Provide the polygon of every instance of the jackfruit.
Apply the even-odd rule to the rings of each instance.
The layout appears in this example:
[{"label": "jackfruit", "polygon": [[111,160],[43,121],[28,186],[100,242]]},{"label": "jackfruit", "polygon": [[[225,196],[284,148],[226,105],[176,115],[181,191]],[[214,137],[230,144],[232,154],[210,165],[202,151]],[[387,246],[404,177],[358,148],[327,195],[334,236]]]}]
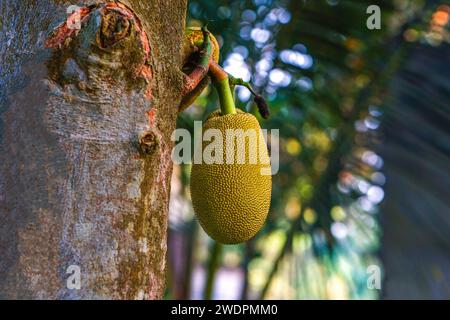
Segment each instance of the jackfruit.
[{"label": "jackfruit", "polygon": [[[203,43],[203,30],[199,27],[190,27],[185,30],[183,48],[183,66],[182,70],[185,74],[189,74],[192,70],[193,66],[189,63],[189,59],[193,51],[193,47],[200,47]],[[190,106],[201,93],[208,85],[210,81],[209,77],[205,77],[198,85],[193,91],[184,96],[180,104],[179,111],[180,112]],[[212,33],[209,33],[212,46],[212,60],[218,63],[220,56],[220,48],[218,43],[216,39]]]},{"label": "jackfruit", "polygon": [[[204,157],[201,162],[192,164],[190,189],[193,207],[201,225],[208,235],[219,243],[228,244],[236,244],[246,241],[251,238],[260,230],[264,223],[270,207],[271,191],[270,161],[266,145],[257,119],[252,115],[237,109],[237,113],[222,115],[220,110],[213,112],[204,123],[203,132],[206,133],[208,129],[216,129],[216,133],[220,133],[223,141],[215,142],[215,134],[210,141],[202,141],[202,155],[209,144],[222,145],[222,155],[215,154],[221,149],[216,147],[213,154],[214,163]],[[236,138],[231,134],[235,129],[242,130],[240,138]],[[238,147],[238,139],[246,144],[244,150]],[[234,143],[234,148],[226,148]]]},{"label": "jackfruit", "polygon": [[[187,27],[184,34],[183,53],[183,60],[185,64],[192,53],[192,46],[198,47],[203,44],[203,30],[199,27]],[[209,33],[210,39],[212,46],[212,59],[217,62],[219,61],[220,53],[220,48],[216,38],[210,31]]]}]

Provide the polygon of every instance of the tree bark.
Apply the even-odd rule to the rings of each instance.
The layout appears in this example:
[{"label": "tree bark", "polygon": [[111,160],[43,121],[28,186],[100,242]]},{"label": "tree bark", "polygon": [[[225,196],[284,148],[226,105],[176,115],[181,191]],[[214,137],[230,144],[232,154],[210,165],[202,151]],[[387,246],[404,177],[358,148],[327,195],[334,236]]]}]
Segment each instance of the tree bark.
[{"label": "tree bark", "polygon": [[[167,219],[171,170],[171,133],[175,129],[177,112],[182,90],[181,49],[187,0],[131,0],[122,2],[133,15],[130,19],[119,13],[98,10],[105,1],[81,1],[84,6],[92,5],[89,17],[84,20],[80,30],[59,46],[53,30],[67,18],[66,9],[72,2],[55,0],[25,1],[0,0],[0,55],[2,63],[0,79],[0,299],[159,299],[163,297],[165,285],[165,264],[167,245]],[[80,270],[80,288],[73,288],[75,271],[70,266]],[[145,49],[143,35],[148,37],[149,53]]]}]

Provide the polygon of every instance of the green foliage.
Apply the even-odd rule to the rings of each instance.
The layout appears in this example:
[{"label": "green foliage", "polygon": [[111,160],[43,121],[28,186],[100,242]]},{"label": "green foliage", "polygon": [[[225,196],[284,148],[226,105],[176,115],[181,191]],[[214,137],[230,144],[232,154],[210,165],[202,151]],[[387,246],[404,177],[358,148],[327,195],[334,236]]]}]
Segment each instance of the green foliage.
[{"label": "green foliage", "polygon": [[[377,217],[378,205],[383,198],[384,176],[381,172],[382,160],[372,149],[379,138],[378,128],[381,120],[386,86],[390,77],[401,64],[411,45],[418,41],[434,44],[428,29],[431,15],[439,1],[402,0],[392,1],[308,0],[304,1],[284,0],[223,1],[191,0],[189,6],[188,25],[200,25],[209,20],[208,27],[216,36],[221,46],[221,64],[234,76],[250,80],[257,91],[268,99],[272,116],[267,122],[260,118],[263,129],[280,129],[280,172],[273,177],[273,190],[270,216],[263,231],[245,246],[224,247],[221,252],[222,267],[245,271],[241,292],[232,297],[292,298],[377,298],[377,292],[366,287],[367,265],[380,264],[376,255],[379,244],[380,230]],[[192,123],[218,107],[217,96],[213,90],[206,90],[193,105],[179,116],[179,126],[192,129]],[[382,30],[370,30],[366,27],[367,7],[373,4],[380,5],[382,14]],[[187,263],[206,266],[208,260],[216,261],[217,257],[208,257],[208,241],[202,233],[194,249],[207,251]],[[246,88],[236,90],[237,106],[258,115]],[[209,269],[209,289],[219,266],[215,262],[217,268]],[[191,214],[189,219],[181,224],[195,224]],[[189,192],[185,186],[183,193],[188,197]],[[223,297],[219,289],[215,297]],[[191,281],[189,274],[182,281]],[[185,166],[182,172],[190,172]]]}]

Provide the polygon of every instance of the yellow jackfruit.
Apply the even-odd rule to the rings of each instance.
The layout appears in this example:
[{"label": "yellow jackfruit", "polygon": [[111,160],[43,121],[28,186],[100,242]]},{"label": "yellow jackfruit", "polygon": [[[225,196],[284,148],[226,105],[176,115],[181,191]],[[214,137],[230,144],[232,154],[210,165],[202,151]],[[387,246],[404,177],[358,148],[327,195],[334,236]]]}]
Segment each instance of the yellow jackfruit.
[{"label": "yellow jackfruit", "polygon": [[[202,129],[205,135],[208,129],[216,129],[215,133],[220,133],[222,140],[215,141],[216,135],[208,141],[202,140],[202,150],[203,158],[201,163],[196,163],[195,158],[191,174],[191,196],[194,209],[201,225],[208,235],[219,243],[234,244],[246,241],[251,238],[260,230],[264,223],[270,207],[271,191],[270,161],[266,145],[258,121],[253,115],[237,110],[236,114],[221,115],[220,110],[212,113],[207,119]],[[214,142],[216,146],[222,146],[211,151],[212,159],[204,156]],[[239,148],[239,140],[244,143],[245,149]]]}]

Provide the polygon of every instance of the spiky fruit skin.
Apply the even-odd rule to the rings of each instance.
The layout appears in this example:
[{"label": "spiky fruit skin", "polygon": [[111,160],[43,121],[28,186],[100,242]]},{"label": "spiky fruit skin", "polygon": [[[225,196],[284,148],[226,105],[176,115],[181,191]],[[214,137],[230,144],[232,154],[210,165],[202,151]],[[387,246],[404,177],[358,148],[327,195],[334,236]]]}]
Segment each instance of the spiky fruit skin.
[{"label": "spiky fruit skin", "polygon": [[[188,65],[188,60],[190,56],[193,52],[193,48],[201,46],[203,43],[203,33],[200,27],[190,27],[185,30],[183,49],[183,64],[184,66],[182,71],[187,74],[192,70],[192,66]],[[192,104],[201,93],[208,85],[210,80],[209,77],[205,77],[192,92],[184,96],[180,104],[179,111],[181,112]],[[220,54],[220,48],[218,43],[216,39],[212,33],[210,33],[210,38],[212,45],[212,58],[215,62],[219,62]]]},{"label": "spiky fruit skin", "polygon": [[[218,129],[222,134],[224,155],[222,164],[211,164],[201,163],[192,165],[191,180],[191,196],[194,209],[201,225],[208,235],[219,243],[228,244],[236,244],[249,240],[260,230],[266,219],[270,207],[271,187],[270,163],[266,145],[258,121],[253,115],[240,111],[236,114],[232,114],[221,116],[219,110],[209,116],[203,127],[203,132],[209,129]],[[256,164],[251,164],[248,157],[250,143],[246,142],[246,160],[244,164],[233,163],[227,165],[225,153],[227,141],[226,129],[241,129],[245,130],[252,129],[256,131],[257,142],[257,160]],[[207,141],[202,143],[202,151],[212,142]],[[239,150],[236,150],[235,157]]]}]

